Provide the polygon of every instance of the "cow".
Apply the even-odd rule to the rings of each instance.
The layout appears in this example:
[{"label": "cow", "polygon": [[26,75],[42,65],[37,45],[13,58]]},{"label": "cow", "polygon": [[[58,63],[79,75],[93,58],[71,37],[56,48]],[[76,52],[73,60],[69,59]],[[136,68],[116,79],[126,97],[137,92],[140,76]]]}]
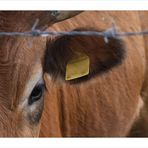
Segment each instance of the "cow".
[{"label": "cow", "polygon": [[[76,35],[74,36],[62,35],[60,36],[39,37],[17,36],[1,36],[0,39],[0,126],[0,136],[18,137],[29,136],[34,137],[38,136],[45,137],[78,137],[127,136],[135,122],[139,118],[141,109],[143,105],[143,101],[141,93],[145,81],[146,63],[145,49],[143,37],[139,36],[134,36],[126,38],[114,37],[107,38],[108,42],[102,37],[98,36],[84,36]],[[18,31],[23,32],[31,29],[36,19],[40,20],[36,27],[41,30],[60,31],[65,31],[69,32],[75,30],[80,31],[103,31],[110,27],[113,21],[117,24],[119,31],[141,31],[141,22],[138,12],[123,11],[119,12],[113,11],[89,11],[80,13],[76,11],[33,11],[27,12],[19,11],[17,12],[0,12],[0,32]],[[73,72],[74,66],[72,60],[76,62],[78,69],[77,75],[69,74],[68,70]]]},{"label": "cow", "polygon": [[[141,98],[141,91],[143,84],[145,72],[145,53],[143,37],[132,36],[132,37],[124,38],[125,52],[125,57],[123,56],[122,64],[117,65],[111,69],[109,68],[102,70],[102,74],[99,75],[79,84],[73,85],[61,82],[61,84],[52,81],[53,72],[45,77],[47,83],[46,87],[48,91],[45,97],[45,106],[43,116],[40,136],[50,136],[54,137],[67,136],[81,137],[90,136],[125,136],[129,135],[130,130],[135,120],[137,120],[140,109],[142,107],[143,101]],[[138,12],[102,12],[85,12],[75,17],[57,24],[56,24],[49,28],[50,30],[65,31],[75,30],[77,28],[91,28],[101,30],[107,29],[115,22],[119,28],[120,31],[141,31],[141,21]],[[102,51],[101,48],[105,44],[98,40],[98,43],[90,39],[80,37],[78,38],[71,38],[62,44],[59,39],[55,41],[48,41],[48,49],[53,57],[52,50],[59,51],[58,58],[59,58],[59,62],[68,57],[63,56],[60,59],[60,52],[66,50],[71,49],[78,50],[82,48],[88,55],[91,49],[93,56]],[[62,78],[62,73],[58,75],[58,78]],[[52,44],[56,45],[51,48],[49,45]],[[62,66],[60,65],[56,67]]]},{"label": "cow", "polygon": [[[31,37],[24,37],[12,36],[14,37],[6,36],[1,36],[0,39],[0,136],[18,137],[27,136],[38,136],[39,134],[40,122],[39,122],[43,108],[43,77],[42,64],[45,50],[46,40],[45,38]],[[16,31],[21,32],[27,31],[31,29],[30,27],[34,25],[36,19],[39,19],[40,21],[36,27],[39,29],[44,29],[48,27],[47,25],[51,25],[52,23],[60,21],[75,15],[79,12],[59,12],[55,11],[43,12],[35,12],[11,11],[7,12],[2,10],[0,13],[0,32],[12,32]]]},{"label": "cow", "polygon": [[[143,99],[144,103],[144,105],[142,109],[141,110],[139,117],[136,121],[131,129],[129,136],[131,137],[135,136],[133,137],[147,137],[148,135],[148,120],[147,116],[148,112],[148,93],[147,95],[148,89],[148,81],[147,74],[148,70],[146,66],[145,75],[144,81],[141,91],[141,95]],[[140,11],[139,14],[141,25],[142,30],[147,30],[148,24],[148,18],[147,20],[148,11]],[[145,56],[148,60],[148,44],[147,40],[148,42],[148,37],[146,36],[144,36],[145,50]],[[147,60],[146,61],[146,64],[147,65]]]}]

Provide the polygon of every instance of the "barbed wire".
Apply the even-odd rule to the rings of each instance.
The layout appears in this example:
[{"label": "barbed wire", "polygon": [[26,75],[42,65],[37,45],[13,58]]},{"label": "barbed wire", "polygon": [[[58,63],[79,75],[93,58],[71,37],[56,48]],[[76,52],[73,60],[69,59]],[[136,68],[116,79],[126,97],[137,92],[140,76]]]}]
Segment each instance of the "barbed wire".
[{"label": "barbed wire", "polygon": [[106,30],[101,32],[97,31],[69,31],[71,32],[65,31],[60,32],[48,31],[42,31],[38,29],[36,29],[37,26],[39,22],[39,19],[36,19],[36,20],[31,30],[32,31],[20,32],[0,32],[0,37],[5,36],[25,36],[32,37],[36,36],[35,37],[39,36],[43,37],[52,36],[59,36],[63,35],[72,36],[78,36],[76,35],[83,36],[102,36],[104,38],[105,42],[108,42],[108,38],[112,38],[113,36],[113,38],[122,37],[130,36],[141,35],[148,35],[148,30],[139,32],[119,32],[117,31],[115,23],[113,23],[112,27]]}]

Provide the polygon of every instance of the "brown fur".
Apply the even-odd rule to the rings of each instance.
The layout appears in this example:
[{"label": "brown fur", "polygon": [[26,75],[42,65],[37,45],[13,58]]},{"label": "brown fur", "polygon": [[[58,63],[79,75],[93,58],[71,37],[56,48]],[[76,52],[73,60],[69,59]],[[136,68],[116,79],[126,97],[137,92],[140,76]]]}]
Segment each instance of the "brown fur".
[{"label": "brown fur", "polygon": [[[26,84],[30,77],[33,73],[34,67],[37,63],[41,63],[44,51],[45,39],[38,38],[34,37],[35,38],[19,37],[0,37],[0,112],[1,110],[0,119],[0,136],[38,136],[39,125],[31,126],[28,121],[25,109],[18,106],[24,100],[21,100]],[[37,14],[29,11],[28,13],[22,12],[0,12],[0,21],[1,19],[0,27],[0,31],[26,31],[30,29],[33,22],[34,14]]]},{"label": "brown fur", "polygon": [[[147,66],[146,66],[145,77],[145,81],[144,81],[141,93],[141,95],[144,101],[144,105],[143,109],[142,109],[139,117],[135,123],[129,135],[131,137],[135,136],[136,137],[148,137],[148,77],[147,72],[148,74],[148,70]],[[148,26],[148,20],[147,15],[148,17],[148,11],[140,11],[139,14],[141,22],[141,26],[142,30],[147,30]],[[147,60],[148,58],[148,36],[144,36],[145,49],[146,53],[145,51],[146,58]],[[148,64],[146,59],[146,64],[147,65]]]},{"label": "brown fur", "polygon": [[[70,84],[58,81],[57,83],[53,82],[50,75],[46,74],[45,77],[47,91],[45,99],[45,105],[44,112],[42,120],[41,132],[40,136],[49,136],[53,137],[62,136],[70,136],[74,137],[81,136],[126,136],[129,132],[132,125],[138,116],[142,102],[140,95],[142,84],[144,79],[145,67],[145,53],[144,46],[143,37],[138,36],[129,37],[124,39],[127,54],[126,58],[122,63],[122,64],[114,68],[108,72],[91,79],[83,84],[71,85]],[[141,26],[138,12],[132,12],[128,11],[120,12],[102,12],[85,12],[76,17],[66,21],[57,24],[53,26],[50,30],[59,31],[68,31],[72,30],[76,28],[87,27],[91,27],[100,30],[109,28],[113,20],[117,25],[121,31],[141,31]],[[75,44],[75,49],[78,49],[79,45]],[[97,43],[92,42],[92,46]]]},{"label": "brown fur", "polygon": [[[84,83],[80,83],[72,85],[63,81],[52,82],[51,76],[47,73],[44,74],[44,78],[46,86],[45,97],[45,106],[43,115],[40,136],[46,137],[69,136],[126,136],[129,132],[139,112],[141,101],[140,93],[144,79],[145,69],[145,54],[143,38],[139,36],[132,36],[124,39],[126,53],[126,57],[121,64],[113,68],[102,74],[90,79]],[[39,64],[43,66],[46,43],[46,39],[38,37],[29,38],[27,37],[0,37],[0,132],[0,136],[37,136],[40,128],[40,124],[34,125],[29,123],[27,110],[19,104],[23,103],[22,96],[27,82],[36,71],[35,66]],[[57,24],[49,28],[50,30],[59,31],[70,31],[79,28],[92,28],[98,30],[103,30],[111,26],[112,21],[115,21],[121,31],[141,31],[141,24],[138,12],[131,12],[127,11],[121,12],[100,12],[85,12],[73,18]],[[49,17],[49,13],[40,12],[21,12],[0,12],[0,31],[26,31],[30,29],[37,17],[40,21],[38,28],[47,28],[47,26],[57,21]],[[98,44],[92,41],[89,46]],[[74,47],[76,50],[79,44],[75,44]]]},{"label": "brown fur", "polygon": [[[38,136],[39,132],[40,123],[35,121],[38,121],[41,115],[43,108],[42,101],[36,105],[38,110],[36,111],[29,112],[28,108],[22,104],[25,100],[27,103],[27,98],[24,99],[23,96],[25,90],[28,82],[32,75],[36,74],[39,66],[43,64],[43,60],[46,42],[46,38],[36,37],[6,37],[2,36],[4,37],[0,37],[0,132],[0,136]],[[52,11],[44,12],[46,11],[27,11],[29,12],[21,11],[0,11],[0,32],[10,32],[17,31],[22,32],[31,30],[32,27],[36,19],[39,19],[39,22],[37,26],[36,25],[37,29],[45,29],[50,25],[60,20],[63,20],[67,18],[78,14],[78,12],[71,11],[70,13],[65,12],[61,12],[56,16],[51,15]]]}]

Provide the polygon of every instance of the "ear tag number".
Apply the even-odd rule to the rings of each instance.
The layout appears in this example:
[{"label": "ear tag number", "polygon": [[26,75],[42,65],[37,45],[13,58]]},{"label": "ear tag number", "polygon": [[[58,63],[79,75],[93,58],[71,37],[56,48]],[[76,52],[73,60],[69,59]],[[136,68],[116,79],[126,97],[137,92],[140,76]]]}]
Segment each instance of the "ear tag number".
[{"label": "ear tag number", "polygon": [[79,78],[85,76],[89,74],[89,69],[90,61],[89,57],[85,54],[83,53],[79,53],[79,52],[69,61],[68,62],[66,68],[66,73],[65,80],[71,80]]}]

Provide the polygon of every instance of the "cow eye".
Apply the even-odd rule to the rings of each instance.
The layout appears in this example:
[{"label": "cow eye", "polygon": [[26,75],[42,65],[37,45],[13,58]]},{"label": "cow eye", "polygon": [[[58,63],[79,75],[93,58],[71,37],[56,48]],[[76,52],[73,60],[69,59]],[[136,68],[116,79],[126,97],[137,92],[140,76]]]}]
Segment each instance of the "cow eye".
[{"label": "cow eye", "polygon": [[36,85],[32,91],[28,101],[28,104],[31,105],[35,102],[39,100],[42,96],[43,95],[44,85],[43,84],[40,84]]}]

